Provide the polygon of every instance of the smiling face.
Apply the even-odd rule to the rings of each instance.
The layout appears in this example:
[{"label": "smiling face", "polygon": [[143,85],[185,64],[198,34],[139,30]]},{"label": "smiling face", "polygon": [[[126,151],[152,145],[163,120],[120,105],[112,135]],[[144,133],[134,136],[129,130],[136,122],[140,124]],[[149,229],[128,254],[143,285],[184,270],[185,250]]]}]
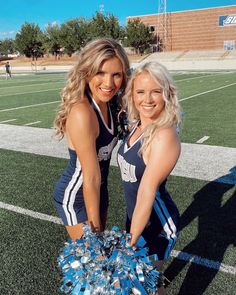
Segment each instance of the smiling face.
[{"label": "smiling face", "polygon": [[123,67],[121,62],[118,57],[113,57],[103,62],[99,70],[95,76],[93,76],[89,82],[89,86],[91,93],[92,96],[98,105],[102,103],[108,102],[117,92],[120,88],[122,84],[124,76],[123,73]]},{"label": "smiling face", "polygon": [[165,107],[165,103],[163,97],[163,90],[156,80],[146,71],[142,71],[134,80],[132,94],[134,102],[135,107],[139,113],[140,119],[143,122],[149,123],[158,118],[158,117]]}]

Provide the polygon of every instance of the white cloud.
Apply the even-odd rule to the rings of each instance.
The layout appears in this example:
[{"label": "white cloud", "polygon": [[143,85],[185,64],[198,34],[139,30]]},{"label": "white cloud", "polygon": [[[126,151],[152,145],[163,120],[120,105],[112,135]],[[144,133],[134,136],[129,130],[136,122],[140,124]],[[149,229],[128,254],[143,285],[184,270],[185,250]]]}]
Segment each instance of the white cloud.
[{"label": "white cloud", "polygon": [[50,23],[49,21],[48,23],[43,26],[47,27],[52,27],[58,25],[58,21],[56,20],[54,20],[54,21]]},{"label": "white cloud", "polygon": [[52,26],[58,25],[58,20],[57,22],[56,20],[52,22]]},{"label": "white cloud", "polygon": [[12,35],[16,33],[15,31],[11,31],[1,32],[0,30],[0,35],[5,36]]}]

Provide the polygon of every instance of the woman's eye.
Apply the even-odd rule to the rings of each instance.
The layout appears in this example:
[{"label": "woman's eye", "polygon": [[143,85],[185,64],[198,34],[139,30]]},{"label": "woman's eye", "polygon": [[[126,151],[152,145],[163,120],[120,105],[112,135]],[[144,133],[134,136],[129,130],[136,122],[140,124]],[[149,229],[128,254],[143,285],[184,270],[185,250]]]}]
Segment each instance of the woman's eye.
[{"label": "woman's eye", "polygon": [[115,73],[114,72],[113,77],[118,77],[118,78],[122,76],[122,74],[120,73]]},{"label": "woman's eye", "polygon": [[163,92],[160,90],[156,90],[152,92],[155,94],[161,94]]}]

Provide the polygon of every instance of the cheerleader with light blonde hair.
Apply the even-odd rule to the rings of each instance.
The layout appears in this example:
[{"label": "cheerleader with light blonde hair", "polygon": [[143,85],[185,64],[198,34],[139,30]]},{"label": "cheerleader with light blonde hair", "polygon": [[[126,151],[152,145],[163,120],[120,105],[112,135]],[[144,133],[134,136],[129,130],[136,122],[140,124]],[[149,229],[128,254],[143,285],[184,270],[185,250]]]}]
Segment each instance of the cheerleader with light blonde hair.
[{"label": "cheerleader with light blonde hair", "polygon": [[[168,70],[158,62],[150,62],[141,65],[134,72],[128,83],[124,100],[124,104],[128,114],[128,118],[131,129],[130,133],[121,145],[118,151],[118,162],[121,172],[126,204],[127,214],[127,221],[126,223],[127,231],[131,233],[131,245],[134,246],[141,236],[146,241],[146,245],[149,249],[149,255],[155,255],[155,263],[161,272],[163,264],[168,258],[176,242],[178,234],[179,212],[172,198],[166,188],[167,178],[176,164],[180,154],[180,142],[177,130],[180,120],[180,107],[178,102],[177,91],[175,84]],[[165,290],[161,281],[157,294],[165,294]]]}]

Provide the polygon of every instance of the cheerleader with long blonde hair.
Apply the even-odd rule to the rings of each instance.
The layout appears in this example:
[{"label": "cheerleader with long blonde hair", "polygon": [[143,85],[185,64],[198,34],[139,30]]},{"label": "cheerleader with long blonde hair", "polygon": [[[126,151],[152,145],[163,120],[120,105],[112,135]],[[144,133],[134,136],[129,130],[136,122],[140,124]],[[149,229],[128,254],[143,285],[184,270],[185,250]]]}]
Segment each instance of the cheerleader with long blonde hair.
[{"label": "cheerleader with long blonde hair", "polygon": [[55,119],[55,127],[57,136],[61,138],[65,135],[67,140],[70,159],[66,168],[57,183],[53,195],[54,201],[59,214],[67,230],[70,237],[73,241],[83,235],[83,223],[87,222],[93,230],[100,231],[104,229],[105,225],[108,206],[108,199],[107,180],[111,155],[113,149],[117,142],[117,121],[115,117],[123,94],[126,86],[127,76],[129,72],[129,62],[125,52],[121,45],[117,42],[111,39],[105,38],[100,38],[90,42],[80,51],[76,65],[72,68],[68,75],[67,83],[61,94],[62,100],[59,110]]},{"label": "cheerleader with long blonde hair", "polygon": [[[149,250],[149,255],[154,255],[155,264],[161,272],[163,264],[168,258],[176,242],[178,234],[179,212],[172,198],[166,188],[167,178],[176,164],[180,154],[180,142],[177,129],[180,122],[180,107],[178,102],[177,91],[175,84],[169,72],[164,66],[157,62],[150,62],[141,65],[134,72],[128,83],[124,100],[124,104],[128,114],[128,120],[131,127],[130,133],[121,145],[118,151],[118,163],[121,171],[127,210],[127,219],[126,226],[127,231],[131,233],[131,246],[135,245],[140,237],[143,237]],[[157,294],[165,294],[165,291],[162,280],[160,280]]]}]

